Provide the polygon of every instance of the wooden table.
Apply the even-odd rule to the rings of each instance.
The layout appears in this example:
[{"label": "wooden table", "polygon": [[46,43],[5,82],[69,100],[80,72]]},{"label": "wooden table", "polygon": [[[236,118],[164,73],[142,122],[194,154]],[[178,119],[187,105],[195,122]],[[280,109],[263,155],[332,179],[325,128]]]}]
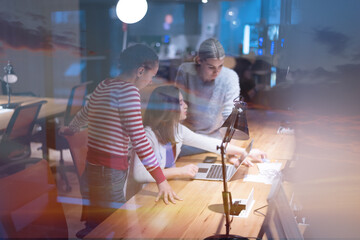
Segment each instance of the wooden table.
[{"label": "wooden table", "polygon": [[[175,205],[171,204],[167,205],[161,201],[157,203],[154,201],[158,191],[156,184],[150,183],[90,233],[86,238],[132,238],[155,239],[161,238],[186,239],[201,239],[216,234],[222,234],[226,232],[222,201],[223,182],[194,180],[171,180],[170,184],[177,194],[182,197],[184,201],[178,201]],[[294,150],[295,141],[293,135],[280,135],[276,133],[281,121],[289,120],[287,114],[271,111],[247,110],[250,137],[254,139],[254,147],[266,151],[269,159],[284,162],[291,160]],[[230,233],[246,237],[256,237],[265,218],[259,214],[254,214],[253,210],[261,207],[267,204],[266,200],[271,186],[263,183],[247,182],[242,181],[245,174],[254,174],[258,173],[257,167],[241,167],[232,181],[228,182],[228,187],[233,199],[238,198],[247,198],[253,187],[255,203],[250,214],[247,218],[234,217],[231,226]],[[183,157],[177,161],[177,165],[201,162],[207,154],[201,154],[188,157]],[[241,146],[245,146],[250,141],[235,141]],[[266,207],[260,211],[266,213]]]},{"label": "wooden table", "polygon": [[[21,102],[22,103],[29,103],[44,100],[48,102],[42,106],[38,117],[40,119],[52,118],[52,117],[56,116],[65,112],[67,104],[67,99],[42,98],[38,97],[20,96],[12,96],[11,99],[11,103]],[[13,113],[13,108],[12,110],[1,112],[1,109],[0,112],[0,131],[6,129],[7,126]],[[1,95],[0,96],[0,104],[6,104],[8,100],[7,101],[7,96]]]}]

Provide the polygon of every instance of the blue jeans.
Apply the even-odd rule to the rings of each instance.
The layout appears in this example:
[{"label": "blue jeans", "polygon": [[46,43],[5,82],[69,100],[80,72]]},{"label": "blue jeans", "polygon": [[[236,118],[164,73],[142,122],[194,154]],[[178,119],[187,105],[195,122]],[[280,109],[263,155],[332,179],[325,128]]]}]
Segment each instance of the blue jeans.
[{"label": "blue jeans", "polygon": [[118,170],[102,166],[87,163],[85,171],[82,177],[82,182],[81,191],[83,198],[83,209],[82,220],[86,220],[86,227],[94,228],[115,211],[126,201],[124,187],[127,176],[127,170]]},{"label": "blue jeans", "polygon": [[194,147],[186,145],[182,145],[181,150],[179,154],[179,157],[192,155],[197,154],[205,153],[208,152],[208,151]]}]

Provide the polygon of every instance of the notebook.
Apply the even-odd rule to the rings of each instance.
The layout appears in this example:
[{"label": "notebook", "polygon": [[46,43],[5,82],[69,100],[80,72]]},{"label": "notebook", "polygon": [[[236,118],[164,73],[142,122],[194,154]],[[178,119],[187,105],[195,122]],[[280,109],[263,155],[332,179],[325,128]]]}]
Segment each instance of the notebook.
[{"label": "notebook", "polygon": [[[222,164],[210,163],[200,163],[197,165],[199,168],[198,172],[195,176],[194,179],[201,180],[210,180],[221,181],[223,180],[222,171]],[[240,167],[241,165],[237,166],[239,167],[234,167],[236,166],[230,164],[226,164],[226,177],[227,177],[226,181],[229,181],[234,176],[236,172]],[[248,155],[252,148],[253,143],[253,139],[246,148],[246,155],[247,153]]]}]

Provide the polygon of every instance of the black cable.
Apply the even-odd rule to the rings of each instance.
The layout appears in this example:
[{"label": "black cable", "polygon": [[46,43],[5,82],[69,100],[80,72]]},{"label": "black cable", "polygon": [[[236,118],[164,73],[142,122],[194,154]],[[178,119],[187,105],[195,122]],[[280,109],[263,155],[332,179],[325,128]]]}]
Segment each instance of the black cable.
[{"label": "black cable", "polygon": [[259,210],[264,208],[268,206],[269,205],[265,205],[263,206],[258,208],[253,211],[254,214],[258,213],[259,214],[265,217],[265,214],[259,211]]}]

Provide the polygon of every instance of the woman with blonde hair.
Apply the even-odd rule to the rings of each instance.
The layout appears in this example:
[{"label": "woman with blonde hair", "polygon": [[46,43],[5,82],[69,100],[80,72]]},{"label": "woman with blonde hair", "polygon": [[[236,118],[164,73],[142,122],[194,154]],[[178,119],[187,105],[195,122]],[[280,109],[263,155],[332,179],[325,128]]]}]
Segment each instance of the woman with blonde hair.
[{"label": "woman with blonde hair", "polygon": [[[180,123],[187,118],[187,105],[183,99],[183,95],[177,87],[170,85],[155,88],[150,97],[144,116],[144,123],[146,135],[150,142],[166,178],[168,179],[183,178],[193,178],[196,174],[198,170],[197,166],[193,164],[186,165],[183,167],[175,167],[175,163],[181,150],[181,146],[185,144],[219,154],[221,152],[216,148],[221,145],[221,140],[203,135],[195,133]],[[227,146],[227,153],[232,154],[237,156],[237,160],[232,164],[237,165],[241,163],[248,166],[253,165],[250,159],[261,162],[267,155],[258,149],[252,149],[248,156],[245,149],[231,144]],[[133,171],[134,179],[138,182],[155,182],[154,178],[148,173],[142,164],[138,156],[134,154],[134,166]]]}]

